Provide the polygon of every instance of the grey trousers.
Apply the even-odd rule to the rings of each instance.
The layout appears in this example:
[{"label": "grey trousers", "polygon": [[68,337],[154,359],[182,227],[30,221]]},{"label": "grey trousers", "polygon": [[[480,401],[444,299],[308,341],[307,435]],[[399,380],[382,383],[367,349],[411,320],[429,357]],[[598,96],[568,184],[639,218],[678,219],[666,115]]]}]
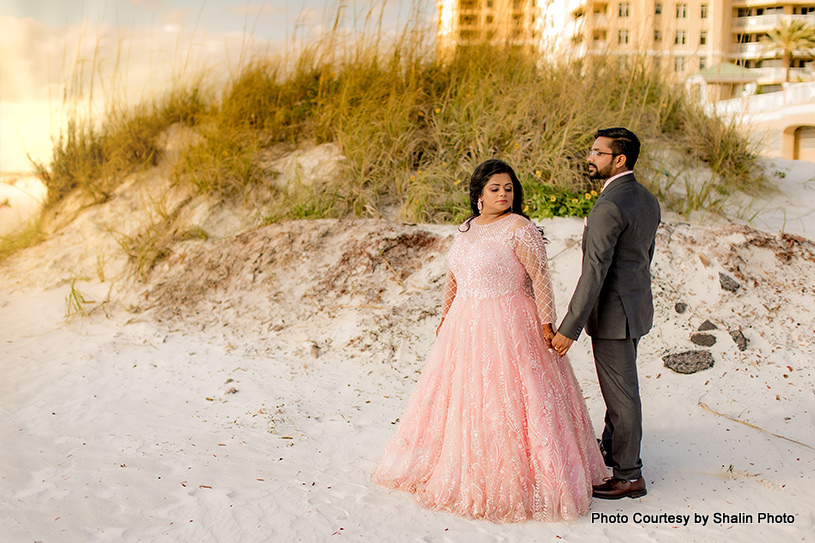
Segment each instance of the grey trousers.
[{"label": "grey trousers", "polygon": [[642,436],[642,414],[636,362],[638,338],[620,339],[602,339],[592,338],[592,347],[599,384],[606,406],[605,425],[602,436],[603,447],[607,454],[607,464],[612,465],[614,478],[632,480],[641,477],[642,462],[640,456],[640,448]]}]

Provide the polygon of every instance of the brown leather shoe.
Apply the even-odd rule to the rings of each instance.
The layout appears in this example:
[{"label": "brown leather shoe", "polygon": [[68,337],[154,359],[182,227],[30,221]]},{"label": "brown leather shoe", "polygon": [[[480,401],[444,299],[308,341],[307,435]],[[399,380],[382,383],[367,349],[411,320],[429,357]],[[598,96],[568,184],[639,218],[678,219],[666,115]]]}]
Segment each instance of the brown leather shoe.
[{"label": "brown leather shoe", "polygon": [[600,485],[593,486],[593,497],[603,499],[618,499],[626,497],[633,498],[638,498],[647,495],[645,479],[641,477],[633,481],[614,478],[607,479]]}]

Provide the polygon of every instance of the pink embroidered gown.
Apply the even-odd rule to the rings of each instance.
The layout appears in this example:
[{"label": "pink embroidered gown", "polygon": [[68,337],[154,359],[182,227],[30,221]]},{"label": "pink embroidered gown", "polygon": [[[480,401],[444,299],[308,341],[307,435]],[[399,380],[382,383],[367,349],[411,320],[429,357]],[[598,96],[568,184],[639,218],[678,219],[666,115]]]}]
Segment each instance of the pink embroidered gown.
[{"label": "pink embroidered gown", "polygon": [[448,256],[448,271],[442,326],[403,416],[372,477],[377,484],[414,493],[422,506],[444,510],[463,516],[500,522],[571,519],[587,513],[594,484],[601,482],[606,472],[582,395],[568,360],[547,348],[540,332],[541,323],[555,323],[553,298],[543,238],[534,224],[512,214],[482,227],[472,220],[468,231],[458,233]]}]

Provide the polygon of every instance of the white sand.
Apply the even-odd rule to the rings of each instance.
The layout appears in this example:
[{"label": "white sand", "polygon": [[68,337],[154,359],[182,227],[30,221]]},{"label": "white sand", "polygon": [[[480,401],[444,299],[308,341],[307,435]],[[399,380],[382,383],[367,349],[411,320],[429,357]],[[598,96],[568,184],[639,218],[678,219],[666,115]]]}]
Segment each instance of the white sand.
[{"label": "white sand", "polygon": [[[653,271],[657,311],[655,328],[640,344],[640,373],[644,412],[643,458],[649,494],[640,500],[594,501],[590,512],[607,515],[605,522],[587,517],[569,523],[499,525],[421,509],[408,494],[375,487],[368,477],[405,406],[437,326],[445,252],[455,227],[405,226],[376,221],[286,223],[232,235],[253,222],[236,210],[199,208],[193,220],[224,240],[183,242],[146,282],[125,281],[125,262],[111,232],[132,232],[123,218],[150,190],[125,187],[106,206],[86,209],[73,223],[43,244],[16,255],[0,267],[0,541],[84,542],[89,541],[420,541],[477,543],[499,541],[809,541],[815,531],[815,391],[814,356],[815,245],[730,225],[704,227],[668,222],[661,228]],[[543,220],[561,316],[579,274],[581,219]],[[680,375],[663,366],[662,355],[696,348],[688,338],[706,318],[715,323],[714,367],[692,375]],[[569,353],[596,427],[600,429],[604,408],[595,377],[588,338],[582,337]],[[72,286],[88,316],[65,317]],[[720,289],[718,272],[730,274],[743,286],[735,294]],[[741,328],[750,345],[740,352],[727,331]],[[794,233],[813,234],[811,215],[803,212]],[[761,514],[784,515],[787,522],[770,523]],[[687,526],[681,521],[659,515],[690,515]],[[679,301],[689,304],[683,315],[673,309]],[[805,208],[804,191],[793,199]],[[718,512],[741,518],[713,519]],[[766,216],[775,231],[778,217]],[[783,181],[795,186],[792,172]]]}]

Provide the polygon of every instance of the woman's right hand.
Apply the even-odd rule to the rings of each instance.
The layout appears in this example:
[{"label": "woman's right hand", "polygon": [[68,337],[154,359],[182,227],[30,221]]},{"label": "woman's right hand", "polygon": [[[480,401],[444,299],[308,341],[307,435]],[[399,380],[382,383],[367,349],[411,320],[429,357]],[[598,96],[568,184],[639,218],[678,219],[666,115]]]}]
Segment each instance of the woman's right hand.
[{"label": "woman's right hand", "polygon": [[552,340],[555,336],[555,331],[554,333],[553,327],[551,323],[546,323],[542,325],[542,335],[544,340],[546,344],[550,349],[553,348],[552,344]]}]

